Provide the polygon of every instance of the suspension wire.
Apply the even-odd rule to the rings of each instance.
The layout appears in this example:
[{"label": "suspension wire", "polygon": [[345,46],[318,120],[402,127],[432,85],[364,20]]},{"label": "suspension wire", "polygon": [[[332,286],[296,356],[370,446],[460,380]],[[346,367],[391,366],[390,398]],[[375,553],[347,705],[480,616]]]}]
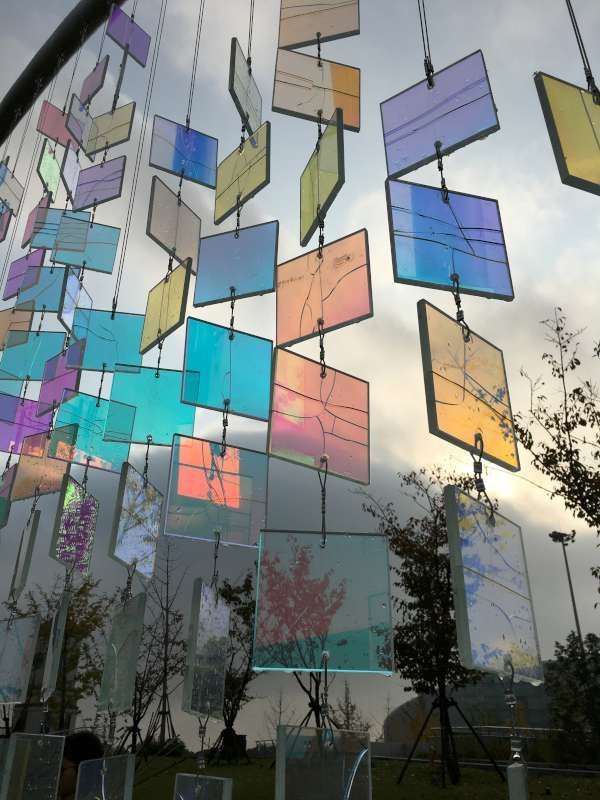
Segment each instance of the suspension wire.
[{"label": "suspension wire", "polygon": [[249,73],[251,73],[251,67],[252,61],[251,57],[252,43],[253,32],[254,18],[254,0],[250,0],[250,6],[249,29],[248,40],[247,55],[247,62],[249,70]]},{"label": "suspension wire", "polygon": [[114,7],[114,3],[113,5],[104,25],[100,41],[100,44],[96,64],[99,64],[101,59],[105,41],[108,26],[112,13]]},{"label": "suspension wire", "polygon": [[434,84],[433,75],[434,77],[434,68],[432,63],[427,20],[425,2],[425,0],[417,0],[418,6],[421,32],[424,54],[424,63],[425,73],[428,85],[429,88],[433,88]]},{"label": "suspension wire", "polygon": [[235,334],[234,324],[235,322],[235,311],[236,291],[234,286],[230,286],[230,309],[231,315],[230,314],[229,341],[233,341]]},{"label": "suspension wire", "polygon": [[483,466],[482,459],[484,451],[484,442],[481,433],[476,433],[474,439],[474,448],[471,452],[473,462],[474,484],[478,494],[477,499],[480,501],[483,495],[490,511],[488,518],[491,525],[495,525],[495,515],[494,506],[487,492],[483,478]]},{"label": "suspension wire", "polygon": [[203,23],[206,0],[200,0],[199,5],[197,25],[195,44],[190,81],[190,85],[187,110],[186,119],[186,126],[189,130],[191,119],[194,93],[199,53],[199,47]]},{"label": "suspension wire", "polygon": [[566,0],[566,4],[571,21],[574,30],[575,36],[582,60],[586,79],[589,91],[592,93],[593,99],[596,104],[600,104],[600,91],[596,85],[587,53],[585,47],[580,29],[574,11],[571,0]]},{"label": "suspension wire", "polygon": [[327,540],[326,517],[326,487],[328,472],[328,457],[326,454],[322,454],[320,458],[320,467],[317,474],[318,476],[321,492],[321,540],[320,547],[324,550]]},{"label": "suspension wire", "polygon": [[319,344],[319,354],[320,372],[320,376],[322,380],[326,377],[327,373],[325,355],[325,350],[324,339],[325,335],[324,328],[324,319],[320,317],[317,321],[318,326]]},{"label": "suspension wire", "polygon": [[211,581],[211,586],[216,589],[218,583],[219,577],[218,566],[219,548],[221,540],[221,533],[219,530],[215,530],[214,533],[215,539],[213,569],[213,573]]},{"label": "suspension wire", "polygon": [[86,30],[85,26],[82,30],[81,35],[80,45],[75,57],[72,72],[66,93],[62,111],[64,116],[65,115],[73,83],[81,54],[86,38]]},{"label": "suspension wire", "polygon": [[227,431],[229,422],[228,417],[229,413],[230,399],[226,398],[224,401],[223,411],[222,426],[222,439],[220,449],[220,455],[222,458],[226,456],[227,442]]},{"label": "suspension wire", "polygon": [[435,143],[436,154],[437,158],[437,167],[440,174],[441,182],[441,191],[442,199],[445,204],[449,204],[449,193],[444,175],[443,158],[441,151],[442,143],[438,139]]},{"label": "suspension wire", "polygon": [[17,152],[14,163],[12,167],[12,172],[15,173],[28,131],[33,111],[33,104],[29,110]]},{"label": "suspension wire", "polygon": [[146,488],[148,484],[149,458],[150,447],[153,441],[152,435],[147,435],[146,440],[146,445],[145,460],[143,472],[143,484]]},{"label": "suspension wire", "polygon": [[465,344],[471,341],[471,331],[469,326],[466,322],[464,316],[464,312],[462,308],[462,301],[460,293],[460,276],[455,272],[450,276],[452,283],[452,287],[451,291],[456,305],[456,321],[461,327]]}]

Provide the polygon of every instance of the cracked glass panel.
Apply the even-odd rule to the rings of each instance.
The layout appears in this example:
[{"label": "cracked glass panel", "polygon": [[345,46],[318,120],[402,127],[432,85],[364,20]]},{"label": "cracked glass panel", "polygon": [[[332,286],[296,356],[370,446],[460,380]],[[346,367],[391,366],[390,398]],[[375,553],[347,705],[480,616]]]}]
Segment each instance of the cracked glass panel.
[{"label": "cracked glass panel", "polygon": [[72,331],[74,338],[86,340],[83,362],[75,362],[74,357],[66,359],[69,366],[78,366],[84,370],[113,372],[117,363],[136,365],[141,364],[140,346],[141,334],[144,321],[144,315],[124,312],[115,312],[114,319],[111,311],[106,310],[77,308],[74,314]]},{"label": "cracked glass panel", "polygon": [[68,265],[72,267],[81,267],[87,270],[105,273],[112,273],[116,257],[120,234],[120,228],[97,223],[89,224],[80,219],[76,215],[89,212],[67,212],[62,219],[58,235],[52,253],[52,258],[55,262]]},{"label": "cracked glass panel", "polygon": [[324,129],[323,134],[302,173],[300,180],[300,244],[305,247],[319,226],[319,219],[323,220],[328,210],[345,182],[344,159],[343,117],[341,110],[336,110]]},{"label": "cracked glass panel", "polygon": [[230,56],[229,91],[247,133],[252,133],[260,127],[262,119],[262,98],[251,69],[237,39],[232,37]]},{"label": "cracked glass panel", "polygon": [[40,272],[39,268],[44,264],[45,250],[39,249],[31,252],[11,262],[9,268],[2,299],[6,300],[19,295],[20,291],[30,288],[39,280]]},{"label": "cracked glass panel", "polygon": [[84,575],[88,574],[92,555],[98,515],[99,503],[97,499],[87,492],[85,488],[69,475],[65,475],[58,504],[50,550],[50,557],[55,560],[71,567]]},{"label": "cracked glass panel", "polygon": [[107,53],[96,65],[90,73],[86,77],[83,82],[79,95],[80,102],[84,105],[89,105],[94,96],[103,88],[106,76],[109,60],[109,56]]},{"label": "cracked glass panel", "polygon": [[328,668],[330,672],[370,672],[390,675],[393,671],[393,628],[391,616],[388,543],[386,536],[377,534],[328,533],[324,548],[322,532],[265,530],[260,534],[254,634],[253,670],[323,671],[323,652],[329,653]]},{"label": "cracked glass panel", "polygon": [[165,534],[214,542],[217,531],[224,543],[256,547],[260,528],[265,527],[268,475],[268,458],[265,453],[227,445],[223,455],[221,443],[196,438],[175,436],[172,445],[165,523]]},{"label": "cracked glass panel", "polygon": [[216,182],[214,223],[218,225],[237,210],[237,208],[253,197],[270,182],[270,124],[267,120],[258,128],[254,134],[246,138],[242,147],[238,146],[220,162],[217,169]]},{"label": "cracked glass panel", "polygon": [[117,108],[114,112],[108,112],[92,118],[85,142],[84,150],[89,157],[105,149],[125,143],[130,140],[135,114],[136,102],[132,102]]},{"label": "cracked glass panel", "polygon": [[65,149],[61,166],[61,178],[69,201],[72,203],[73,201],[79,175],[81,168],[78,158],[77,150],[70,143],[69,146]]},{"label": "cracked glass panel", "polygon": [[451,191],[445,203],[440,188],[389,179],[386,184],[388,214],[394,274],[396,282],[449,290],[453,288],[451,275],[458,274],[461,293],[479,295],[490,298],[512,300],[514,295],[499,208],[497,200]]},{"label": "cracked glass panel", "polygon": [[37,735],[21,733],[13,733],[10,737],[0,792],[0,800],[54,800],[58,790],[62,767],[63,749],[65,737],[54,735]]},{"label": "cracked glass panel", "polygon": [[[84,315],[92,309],[93,303],[92,298],[84,287],[80,275],[80,270],[76,268],[66,267],[60,304],[57,316],[58,320],[70,334],[73,328],[76,309],[80,310],[80,321],[83,319]],[[88,315],[88,327],[89,325],[89,313]],[[75,363],[71,360],[71,364]]]},{"label": "cracked glass panel", "polygon": [[70,141],[74,141],[73,136],[67,126],[68,116],[63,110],[46,100],[43,100],[36,128],[39,133],[64,147],[68,146]]},{"label": "cracked glass panel", "polygon": [[6,452],[20,453],[24,439],[34,434],[47,431],[51,423],[51,413],[47,412],[40,417],[38,402],[31,399],[0,392],[0,449]]},{"label": "cracked glass panel", "polygon": [[309,2],[298,2],[298,0],[281,0],[278,47],[283,48],[297,48],[359,34],[360,33],[359,0],[309,0]]},{"label": "cracked glass panel", "polygon": [[214,777],[201,774],[193,774],[177,773],[175,777],[175,785],[174,789],[173,800],[197,800],[197,798],[206,798],[206,800],[232,800],[233,782],[231,778]]},{"label": "cracked glass panel", "polygon": [[343,124],[346,129],[353,131],[360,131],[360,69],[349,65],[339,63],[307,54],[279,49],[277,55],[272,109],[274,111],[317,122],[329,120],[338,108],[343,112]]},{"label": "cracked glass panel", "polygon": [[74,210],[81,210],[96,206],[115,199],[121,196],[126,165],[126,156],[120,156],[80,170],[78,176],[73,203]]},{"label": "cracked glass panel", "polygon": [[81,372],[78,367],[70,367],[68,363],[69,355],[72,363],[76,362],[81,363],[86,340],[74,341],[65,351],[48,360],[45,366],[38,398],[36,412],[38,416],[48,414],[72,393],[76,393],[79,387]]},{"label": "cracked glass panel", "polygon": [[86,230],[89,226],[91,216],[89,212],[74,212],[58,208],[46,208],[40,205],[36,209],[36,214],[32,230],[31,247],[51,250],[57,247],[74,248],[83,249],[87,236]]},{"label": "cracked glass panel", "polygon": [[27,311],[29,309],[39,312],[57,312],[60,307],[65,271],[63,267],[49,266],[42,266],[33,270],[37,276],[37,281],[27,288],[21,288],[16,299],[16,308],[24,307]]},{"label": "cracked glass panel", "polygon": [[77,771],[77,785],[74,800],[130,800],[133,796],[133,786],[135,774],[135,755],[131,754],[115,755],[99,759],[88,760],[81,762]]},{"label": "cracked glass panel", "polygon": [[5,527],[9,519],[11,506],[11,494],[13,482],[16,474],[18,464],[14,464],[7,469],[5,468],[0,478],[0,529]]},{"label": "cracked glass panel", "polygon": [[42,702],[46,702],[55,692],[62,656],[65,631],[71,597],[71,593],[65,589],[60,598],[57,609],[52,618],[52,623],[48,643],[41,688],[41,696]]},{"label": "cracked glass panel", "polygon": [[373,316],[368,237],[366,228],[323,246],[321,258],[318,249],[303,254],[277,266],[276,316],[277,320],[277,346],[286,346],[318,335],[320,326],[324,333]]},{"label": "cracked glass panel", "polygon": [[64,334],[60,332],[30,330],[24,342],[25,331],[20,330],[9,330],[6,337],[4,350],[0,352],[0,377],[8,380],[17,379],[42,380],[46,361],[63,350],[65,338]]},{"label": "cracked glass panel", "polygon": [[429,427],[430,432],[472,453],[475,448],[475,438],[478,433],[483,438],[483,457],[512,471],[518,471],[520,467],[503,355],[501,350],[471,331],[469,341],[464,341],[463,328],[452,318],[422,299],[418,304],[419,325]]},{"label": "cracked glass panel", "polygon": [[113,5],[106,29],[106,35],[127,52],[125,56],[131,56],[140,66],[145,67],[147,60],[151,39],[150,35],[143,30],[138,24],[117,5]]},{"label": "cracked glass panel", "polygon": [[321,364],[290,351],[276,348],[274,364],[274,383],[268,449],[271,456],[316,469],[322,469],[321,456],[328,455],[328,473],[367,485],[370,479],[369,452],[369,384],[365,381],[327,366],[325,378],[321,378]]},{"label": "cracked glass panel", "polygon": [[489,506],[471,497],[456,486],[446,486],[444,492],[459,650],[461,660],[466,668],[490,672],[502,676],[506,675],[505,658],[510,657],[515,670],[515,679],[538,684],[543,681],[543,670],[521,528],[498,513],[491,520]]},{"label": "cracked glass panel", "polygon": [[[25,702],[38,636],[41,620],[39,616],[32,616],[0,621],[0,702],[4,704],[13,704]],[[1,796],[7,800],[12,800],[13,796],[5,794]],[[9,768],[7,763],[5,767],[5,779]]]},{"label": "cracked glass panel", "polygon": [[144,353],[160,343],[168,336],[183,325],[185,321],[191,269],[191,259],[185,263],[179,265],[149,291],[140,342],[140,353]]},{"label": "cracked glass panel", "polygon": [[87,107],[77,95],[73,92],[69,105],[69,110],[65,122],[66,128],[70,136],[74,141],[89,157],[90,155],[87,151],[87,145],[94,120]]},{"label": "cracked glass panel", "polygon": [[15,216],[18,212],[23,197],[24,189],[23,185],[20,183],[6,163],[0,163],[0,201],[12,211]]},{"label": "cracked glass panel", "polygon": [[14,565],[9,594],[10,602],[17,602],[21,596],[26,586],[40,521],[41,511],[36,509],[28,518],[21,532],[18,550]]},{"label": "cracked glass panel", "polygon": [[437,159],[436,141],[442,155],[447,155],[472,142],[485,137],[499,129],[499,122],[482,52],[479,50],[435,73],[433,89],[429,87],[426,79],[380,103],[388,174],[392,178],[401,176]]},{"label": "cracked glass panel", "polygon": [[146,233],[155,242],[180,263],[190,259],[192,272],[196,272],[201,231],[201,218],[189,207],[157,176],[153,176],[149,207]]},{"label": "cracked glass panel", "polygon": [[45,194],[40,200],[36,206],[32,209],[28,215],[21,244],[22,248],[28,247],[32,238],[34,230],[34,226],[38,217],[41,219],[43,215],[43,209],[47,209],[50,204],[50,198]]},{"label": "cracked glass panel", "polygon": [[25,438],[23,442],[11,496],[12,501],[32,498],[37,494],[41,495],[57,493],[61,490],[64,477],[68,470],[68,464],[57,460],[54,456],[56,452],[62,452],[71,448],[76,436],[76,431],[73,425],[60,428],[55,426],[50,439],[46,432],[33,434]]},{"label": "cracked glass panel", "polygon": [[210,188],[215,188],[217,168],[218,139],[160,116],[154,115],[149,165]]},{"label": "cracked glass panel", "polygon": [[45,192],[51,196],[52,201],[56,201],[57,192],[61,182],[61,168],[62,158],[59,160],[56,153],[56,147],[47,139],[45,139],[42,148],[38,162],[37,169],[37,173],[43,186]]}]

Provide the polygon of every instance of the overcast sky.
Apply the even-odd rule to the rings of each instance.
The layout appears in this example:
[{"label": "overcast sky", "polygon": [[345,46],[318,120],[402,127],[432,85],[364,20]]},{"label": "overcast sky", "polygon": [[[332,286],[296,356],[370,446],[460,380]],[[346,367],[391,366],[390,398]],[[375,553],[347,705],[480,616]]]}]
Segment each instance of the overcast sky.
[{"label": "overcast sky", "polygon": [[[428,2],[433,65],[439,69],[480,48],[484,52],[502,130],[450,156],[445,169],[449,188],[499,199],[516,296],[512,304],[465,296],[464,307],[469,326],[504,350],[513,408],[527,409],[528,385],[519,373],[522,366],[535,376],[542,372],[543,331],[539,323],[559,304],[576,328],[584,328],[583,351],[592,378],[598,379],[597,364],[589,362],[593,340],[597,339],[600,217],[597,196],[561,185],[533,82],[533,73],[539,69],[582,85],[582,67],[564,4],[547,0]],[[326,236],[330,241],[365,226],[369,230],[375,318],[327,335],[327,359],[330,364],[371,382],[371,493],[384,500],[398,498],[395,473],[436,463],[461,471],[470,471],[470,455],[428,434],[415,305],[423,296],[450,314],[454,311],[450,294],[393,284],[384,187],[386,172],[378,103],[424,77],[416,1],[362,0],[361,36],[324,45],[323,56],[362,68],[361,133],[345,133],[346,183],[327,217]],[[550,657],[555,640],[564,638],[574,624],[560,550],[546,538],[549,530],[577,528],[578,540],[569,550],[583,628],[598,632],[600,617],[593,607],[597,594],[588,568],[599,560],[595,536],[563,510],[561,502],[549,498],[546,481],[532,470],[522,451],[523,470],[515,475],[498,468],[486,470],[487,490],[500,501],[502,513],[520,523],[524,532],[543,656]],[[252,68],[264,99],[264,114],[272,123],[271,184],[244,208],[243,224],[280,219],[280,262],[298,254],[299,177],[315,142],[316,125],[270,112],[277,32],[279,0],[256,0]],[[207,1],[191,126],[218,137],[221,158],[239,142],[239,119],[227,90],[230,38],[235,35],[246,47],[249,0]],[[151,111],[185,122],[197,2],[169,0]],[[23,0],[2,5],[0,12],[0,95],[5,92],[50,32],[74,4],[71,0]],[[118,309],[144,313],[146,291],[164,275],[167,258],[144,234],[152,170],[145,168],[139,183]],[[317,528],[319,521],[318,477],[295,466],[271,463],[269,526]],[[103,502],[94,556],[93,571],[109,584],[123,581],[125,573],[106,558],[117,478],[93,473],[89,486]],[[361,513],[354,486],[331,478],[327,523],[331,529],[370,530],[373,523]],[[398,679],[352,677],[352,688],[366,715],[381,723],[389,696],[392,707],[406,698]],[[275,297],[241,300],[236,309],[236,327],[274,339]],[[56,498],[43,499],[43,523],[30,580],[48,583],[56,566],[46,557]],[[28,505],[19,503],[0,539],[0,569],[5,580],[9,577],[17,539]],[[600,7],[592,0],[581,0],[576,5],[592,59],[600,32]],[[213,192],[187,183],[182,198],[202,215],[204,234],[212,232]],[[182,545],[182,557],[189,566],[186,594],[194,576],[211,574],[212,547]],[[264,448],[266,425],[231,418],[229,441]],[[291,676],[266,677],[255,682],[257,695],[273,695],[281,685],[301,717],[305,712]],[[129,61],[121,97],[136,99],[141,112],[148,71]],[[253,738],[264,738],[264,700],[256,700],[243,711],[238,728]],[[112,278],[87,274],[86,286],[98,308],[109,308],[113,290]],[[121,51],[108,40],[111,80],[93,105],[95,114],[109,108]],[[238,575],[252,565],[253,554],[230,548],[223,554],[222,574]],[[83,50],[73,85],[76,90],[97,59],[99,34]],[[159,0],[139,0],[136,20],[154,36]],[[180,369],[184,331],[166,340],[162,365]],[[124,199],[98,208],[98,221],[121,225],[127,206]],[[192,309],[191,315],[228,325],[228,306]],[[197,414],[197,435],[215,434],[219,415],[202,411]],[[165,488],[167,453],[153,454],[152,471],[156,484]],[[35,139],[33,125],[26,138],[16,175],[22,180]],[[63,105],[72,68],[69,64],[56,85],[54,103]],[[406,177],[419,182],[439,184],[433,164]],[[42,190],[34,174],[25,204],[26,212],[37,202]],[[187,736],[193,733],[194,721],[181,714],[178,723]],[[318,358],[317,341],[297,347],[298,351]],[[141,129],[138,117],[132,145],[119,151],[133,154]],[[9,153],[14,157],[23,128],[14,134]],[[81,384],[97,392],[97,375]],[[140,466],[142,453],[133,447],[131,460]],[[143,362],[154,366],[157,353],[150,351]],[[6,244],[0,245],[0,263],[4,263]],[[234,227],[231,219],[218,230]],[[103,391],[109,397],[110,379]]]}]

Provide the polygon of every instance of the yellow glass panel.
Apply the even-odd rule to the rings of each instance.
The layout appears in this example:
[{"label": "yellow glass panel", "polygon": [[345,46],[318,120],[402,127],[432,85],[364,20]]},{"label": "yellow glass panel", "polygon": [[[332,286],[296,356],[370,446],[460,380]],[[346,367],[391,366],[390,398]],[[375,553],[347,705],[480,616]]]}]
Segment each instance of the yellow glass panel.
[{"label": "yellow glass panel", "polygon": [[135,113],[135,101],[118,108],[113,112],[104,113],[94,118],[85,148],[86,155],[90,156],[106,147],[111,147],[128,141],[130,137]]},{"label": "yellow glass panel", "polygon": [[[33,309],[33,303],[28,303],[22,308],[11,308],[0,311],[0,352],[5,346],[8,339],[12,345],[23,343],[27,341],[29,333],[32,327]],[[9,336],[10,331],[22,331],[22,338],[15,335]]]},{"label": "yellow glass panel", "polygon": [[219,224],[236,211],[238,204],[242,205],[268,184],[270,180],[270,124],[267,120],[256,132],[245,141],[241,151],[239,146],[218,165],[217,172],[214,222]]},{"label": "yellow glass panel", "polygon": [[140,347],[140,353],[144,353],[150,349],[183,324],[185,317],[190,276],[191,259],[180,265],[151,289],[148,296]]}]

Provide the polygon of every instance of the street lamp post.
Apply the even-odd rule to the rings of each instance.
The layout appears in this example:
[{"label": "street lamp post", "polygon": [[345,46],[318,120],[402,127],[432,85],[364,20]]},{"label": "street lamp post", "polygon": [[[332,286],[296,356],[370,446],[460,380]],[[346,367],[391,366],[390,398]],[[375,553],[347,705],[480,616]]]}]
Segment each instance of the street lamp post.
[{"label": "street lamp post", "polygon": [[584,645],[579,618],[569,566],[566,549],[567,545],[575,540],[575,532],[568,533],[556,531],[552,531],[549,535],[550,539],[554,542],[561,544],[563,553],[568,582],[573,608],[577,633],[579,641],[582,657],[585,657],[585,652]]}]

